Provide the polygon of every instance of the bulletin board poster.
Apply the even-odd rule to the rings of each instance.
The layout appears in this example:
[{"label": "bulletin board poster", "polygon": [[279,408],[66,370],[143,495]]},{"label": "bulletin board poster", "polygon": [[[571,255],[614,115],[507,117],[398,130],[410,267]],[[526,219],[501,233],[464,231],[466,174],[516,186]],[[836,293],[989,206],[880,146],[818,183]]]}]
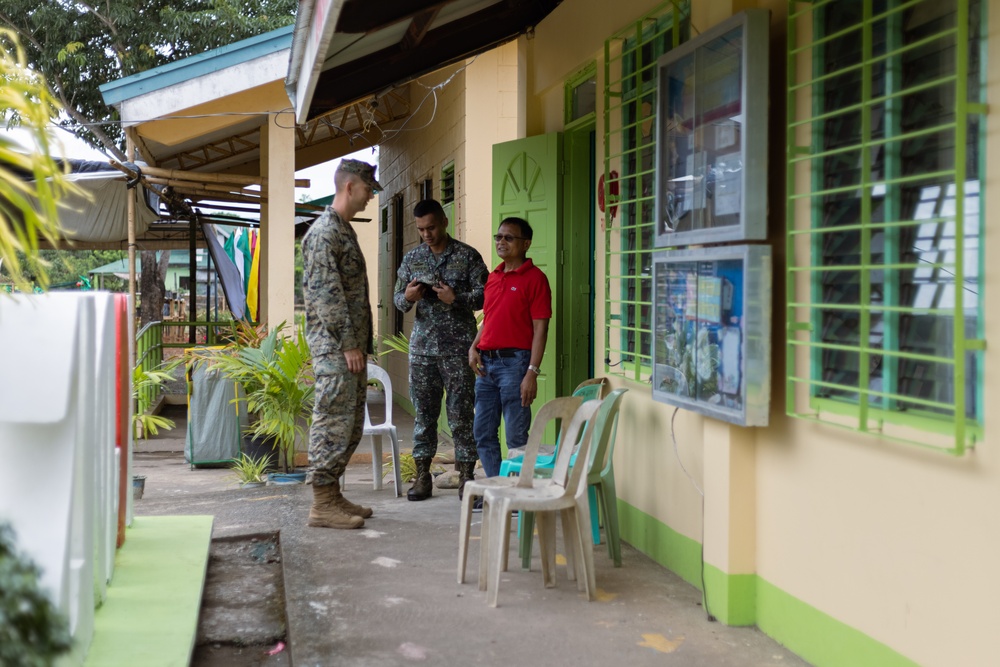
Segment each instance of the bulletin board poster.
[{"label": "bulletin board poster", "polygon": [[653,259],[654,340],[652,381],[654,398],[733,423],[744,425],[766,425],[769,405],[771,256],[769,247],[742,245],[707,249],[665,251],[657,254]]},{"label": "bulletin board poster", "polygon": [[769,10],[756,8],[742,11],[663,55],[657,62],[655,247],[676,247],[685,245],[766,239],[767,229],[768,78],[769,34]]}]

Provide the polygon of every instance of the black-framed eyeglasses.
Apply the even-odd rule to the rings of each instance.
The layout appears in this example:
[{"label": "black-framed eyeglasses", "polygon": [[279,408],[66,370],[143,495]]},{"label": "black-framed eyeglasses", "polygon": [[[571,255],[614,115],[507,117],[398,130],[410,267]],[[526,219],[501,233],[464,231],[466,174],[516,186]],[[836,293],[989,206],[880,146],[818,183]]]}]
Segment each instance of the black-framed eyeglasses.
[{"label": "black-framed eyeglasses", "polygon": [[492,236],[496,242],[503,240],[509,243],[514,240],[525,240],[524,237],[514,236],[507,234],[496,234]]}]

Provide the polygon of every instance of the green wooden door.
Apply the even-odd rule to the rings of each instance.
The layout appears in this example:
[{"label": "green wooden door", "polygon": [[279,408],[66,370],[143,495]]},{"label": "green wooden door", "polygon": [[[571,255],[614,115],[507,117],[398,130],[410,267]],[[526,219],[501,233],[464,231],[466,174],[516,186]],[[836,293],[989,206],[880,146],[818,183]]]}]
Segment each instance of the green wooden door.
[{"label": "green wooden door", "polygon": [[[549,326],[547,344],[541,367],[542,373],[538,381],[538,396],[533,405],[533,411],[561,393],[559,369],[561,324],[557,308],[561,286],[559,262],[562,245],[562,175],[560,169],[563,139],[561,133],[552,133],[493,145],[493,210],[492,230],[496,230],[504,218],[514,216],[526,219],[533,227],[533,241],[527,255],[547,276],[553,295],[554,314]],[[500,262],[494,251],[491,269]]]}]

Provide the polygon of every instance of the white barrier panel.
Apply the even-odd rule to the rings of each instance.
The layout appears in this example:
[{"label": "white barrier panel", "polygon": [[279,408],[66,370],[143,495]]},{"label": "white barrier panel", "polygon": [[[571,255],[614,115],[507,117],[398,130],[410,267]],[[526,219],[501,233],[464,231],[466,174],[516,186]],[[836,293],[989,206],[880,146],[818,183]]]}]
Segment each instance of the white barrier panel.
[{"label": "white barrier panel", "polygon": [[116,401],[116,330],[115,307],[113,295],[103,292],[89,292],[80,296],[94,300],[95,315],[94,350],[91,358],[94,364],[94,386],[87,394],[87,402],[92,408],[95,419],[96,438],[93,462],[96,483],[94,536],[95,542],[94,588],[97,604],[102,603],[106,596],[107,585],[112,576],[117,534],[117,513],[115,507],[118,493],[115,450],[117,406]]},{"label": "white barrier panel", "polygon": [[5,463],[0,468],[0,521],[10,522],[17,533],[17,546],[42,568],[42,585],[69,619],[74,642],[73,656],[60,664],[81,664],[92,639],[95,595],[103,595],[110,571],[108,561],[114,557],[115,532],[108,518],[114,511],[115,478],[114,431],[114,316],[109,293],[55,293],[51,294],[0,298],[0,455]]}]

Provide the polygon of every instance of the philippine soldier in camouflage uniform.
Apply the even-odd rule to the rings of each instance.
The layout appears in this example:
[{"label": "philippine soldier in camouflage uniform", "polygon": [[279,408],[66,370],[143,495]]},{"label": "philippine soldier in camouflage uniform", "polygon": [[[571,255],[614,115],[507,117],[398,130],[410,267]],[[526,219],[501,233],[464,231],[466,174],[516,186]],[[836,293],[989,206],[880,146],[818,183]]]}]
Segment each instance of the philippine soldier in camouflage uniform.
[{"label": "philippine soldier in camouflage uniform", "polygon": [[409,340],[409,394],[416,411],[413,454],[418,477],[406,497],[412,501],[424,500],[432,494],[430,466],[438,444],[438,423],[443,393],[447,394],[446,411],[453,438],[460,475],[459,496],[463,493],[465,482],[473,478],[477,455],[476,445],[473,435],[475,376],[467,361],[467,351],[477,332],[474,311],[482,309],[485,283],[489,272],[481,256],[474,248],[450,237],[446,230],[448,221],[439,202],[430,199],[419,202],[414,209],[417,230],[423,242],[405,255],[399,268],[394,292],[394,304],[401,312],[407,312],[416,304],[416,318]]},{"label": "philippine soldier in camouflage uniform", "polygon": [[334,528],[360,528],[373,509],[353,504],[342,496],[339,481],[362,436],[367,379],[367,355],[372,353],[372,318],[365,260],[350,220],[365,208],[374,191],[382,189],[373,176],[375,167],[359,160],[342,160],[335,173],[336,193],[332,204],[312,226],[302,241],[304,264],[304,293],[306,309],[306,334],[313,357],[313,365],[316,378],[314,407],[309,446],[310,467],[307,481],[313,486],[313,501],[307,525]]}]

